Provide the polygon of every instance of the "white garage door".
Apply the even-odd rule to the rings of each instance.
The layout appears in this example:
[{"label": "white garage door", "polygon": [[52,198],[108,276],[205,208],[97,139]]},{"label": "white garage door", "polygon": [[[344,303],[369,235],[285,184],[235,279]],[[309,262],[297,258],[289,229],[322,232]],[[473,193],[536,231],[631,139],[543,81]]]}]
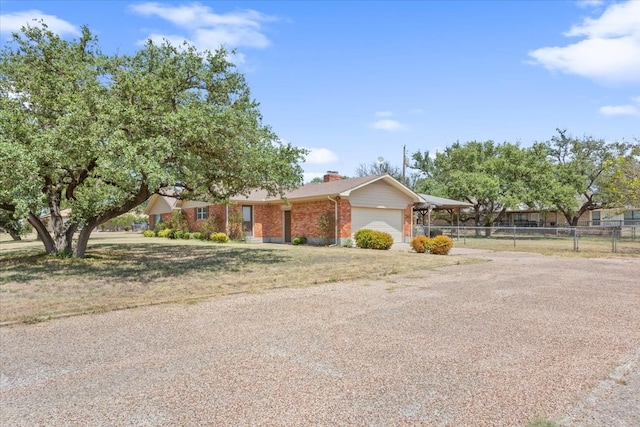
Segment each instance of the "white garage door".
[{"label": "white garage door", "polygon": [[394,209],[352,208],[352,232],[365,228],[389,233],[393,238],[394,242],[402,242],[403,218],[403,211]]}]

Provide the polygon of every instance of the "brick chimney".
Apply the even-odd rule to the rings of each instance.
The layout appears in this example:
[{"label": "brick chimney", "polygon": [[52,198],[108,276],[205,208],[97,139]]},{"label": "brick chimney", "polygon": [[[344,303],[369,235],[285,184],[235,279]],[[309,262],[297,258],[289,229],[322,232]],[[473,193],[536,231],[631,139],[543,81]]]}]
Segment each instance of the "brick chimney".
[{"label": "brick chimney", "polygon": [[323,182],[328,182],[340,180],[342,179],[338,172],[339,171],[327,171],[325,175],[323,177]]}]

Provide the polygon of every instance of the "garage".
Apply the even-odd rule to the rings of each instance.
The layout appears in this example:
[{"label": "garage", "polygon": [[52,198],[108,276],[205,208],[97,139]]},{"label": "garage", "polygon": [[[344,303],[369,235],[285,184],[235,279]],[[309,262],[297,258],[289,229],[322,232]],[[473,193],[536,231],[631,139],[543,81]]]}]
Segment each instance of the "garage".
[{"label": "garage", "polygon": [[352,232],[365,228],[373,230],[387,232],[392,236],[394,242],[403,242],[403,221],[404,215],[403,210],[397,209],[361,208],[354,208],[352,210]]}]

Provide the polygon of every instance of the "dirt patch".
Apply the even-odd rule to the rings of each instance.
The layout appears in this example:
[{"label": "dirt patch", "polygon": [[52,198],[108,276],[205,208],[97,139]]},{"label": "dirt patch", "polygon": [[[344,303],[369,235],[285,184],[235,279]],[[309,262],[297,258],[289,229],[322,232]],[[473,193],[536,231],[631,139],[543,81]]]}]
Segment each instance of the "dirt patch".
[{"label": "dirt patch", "polygon": [[[488,262],[444,267],[431,271],[390,276],[375,280],[332,283],[304,289],[286,289],[218,298],[194,305],[168,305],[64,319],[37,325],[19,325],[1,328],[0,425],[345,425],[524,426],[538,415],[574,426],[637,425],[638,411],[631,396],[637,396],[638,350],[640,346],[640,287],[637,280],[639,259],[568,259],[528,254],[484,252],[453,257],[478,257]],[[614,381],[608,389],[601,384]]]}]

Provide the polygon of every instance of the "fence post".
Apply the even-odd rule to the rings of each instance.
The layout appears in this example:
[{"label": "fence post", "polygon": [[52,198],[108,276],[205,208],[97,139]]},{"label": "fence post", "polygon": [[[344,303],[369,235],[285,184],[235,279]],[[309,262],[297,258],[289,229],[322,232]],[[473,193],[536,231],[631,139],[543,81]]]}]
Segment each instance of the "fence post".
[{"label": "fence post", "polygon": [[616,253],[617,251],[617,240],[619,231],[617,228],[613,228],[612,231],[612,252]]},{"label": "fence post", "polygon": [[575,227],[573,228],[574,242],[574,251],[579,251],[578,233],[578,229]]},{"label": "fence post", "polygon": [[513,229],[513,244],[515,248],[516,246],[516,226],[514,226]]}]

